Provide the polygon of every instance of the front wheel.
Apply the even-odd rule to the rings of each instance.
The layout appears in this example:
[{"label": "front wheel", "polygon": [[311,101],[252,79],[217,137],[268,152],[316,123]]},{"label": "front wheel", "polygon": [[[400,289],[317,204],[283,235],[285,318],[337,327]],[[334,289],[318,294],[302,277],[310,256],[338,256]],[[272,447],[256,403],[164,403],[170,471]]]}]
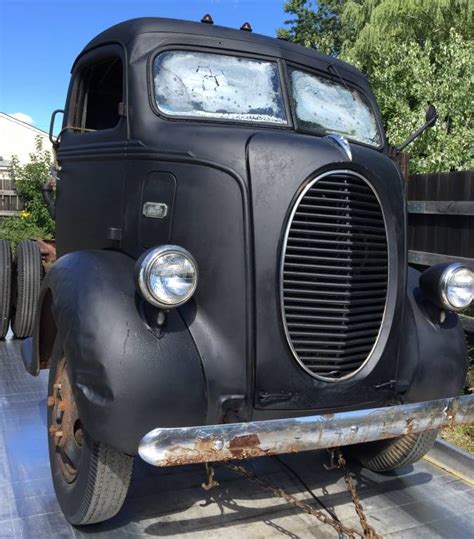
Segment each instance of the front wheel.
[{"label": "front wheel", "polygon": [[92,440],[84,430],[78,414],[68,370],[67,359],[62,355],[59,359],[53,358],[49,375],[48,406],[48,427],[50,463],[53,482],[59,504],[68,521],[75,525],[81,525],[97,523],[111,518],[119,512],[126,497],[131,477],[133,458],[99,442]]},{"label": "front wheel", "polygon": [[408,434],[397,438],[377,441],[352,446],[350,453],[355,458],[367,469],[377,472],[386,472],[412,464],[418,461],[430,450],[434,443],[438,434],[438,430],[429,430],[424,432]]}]

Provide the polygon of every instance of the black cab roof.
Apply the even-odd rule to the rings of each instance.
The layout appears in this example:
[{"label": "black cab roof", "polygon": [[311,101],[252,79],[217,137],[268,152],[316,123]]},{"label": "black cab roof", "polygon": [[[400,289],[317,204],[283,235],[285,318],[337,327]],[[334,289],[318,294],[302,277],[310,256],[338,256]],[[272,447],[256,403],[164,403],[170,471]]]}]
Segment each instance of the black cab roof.
[{"label": "black cab roof", "polygon": [[321,53],[313,49],[308,48],[279,39],[247,31],[229,28],[212,24],[167,18],[149,17],[144,17],[124,21],[105,30],[92,39],[84,48],[79,57],[93,48],[113,42],[121,43],[127,48],[132,41],[139,40],[140,35],[153,33],[208,36],[232,41],[233,46],[229,48],[235,48],[235,43],[241,41],[243,50],[246,43],[273,49],[275,57],[285,57],[288,53],[293,55],[306,56],[308,60],[314,60],[342,68],[353,75],[365,78],[365,75],[353,66],[333,57]]}]

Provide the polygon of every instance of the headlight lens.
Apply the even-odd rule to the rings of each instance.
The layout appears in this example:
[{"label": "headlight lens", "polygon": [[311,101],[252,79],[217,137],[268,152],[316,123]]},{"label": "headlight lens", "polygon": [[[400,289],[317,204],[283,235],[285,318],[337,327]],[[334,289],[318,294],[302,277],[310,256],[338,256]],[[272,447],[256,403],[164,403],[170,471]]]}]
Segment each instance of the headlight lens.
[{"label": "headlight lens", "polygon": [[459,264],[452,264],[442,273],[440,284],[440,291],[442,300],[446,308],[454,310],[461,310],[467,308],[472,302],[474,298],[474,273],[469,269]]},{"label": "headlight lens", "polygon": [[161,308],[173,308],[181,305],[191,298],[196,288],[198,279],[198,271],[196,263],[191,254],[181,247],[173,245],[166,245],[148,250],[137,262],[136,272],[138,288],[144,298],[152,304]]}]

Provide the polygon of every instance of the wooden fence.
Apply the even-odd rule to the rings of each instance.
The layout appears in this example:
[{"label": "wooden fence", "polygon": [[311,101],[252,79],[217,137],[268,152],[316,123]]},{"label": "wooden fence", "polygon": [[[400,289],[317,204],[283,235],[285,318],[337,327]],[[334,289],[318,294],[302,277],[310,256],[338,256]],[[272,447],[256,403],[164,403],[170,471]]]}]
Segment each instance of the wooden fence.
[{"label": "wooden fence", "polygon": [[15,189],[15,187],[11,172],[11,168],[9,162],[0,160],[0,217],[18,215],[23,207],[22,203]]},{"label": "wooden fence", "polygon": [[[474,270],[474,171],[470,171],[415,175],[410,176],[407,182],[408,214],[408,259],[410,263],[422,266],[427,266],[442,262],[450,262],[457,261],[462,262]],[[468,331],[474,332],[474,317],[462,316],[463,324]]]}]

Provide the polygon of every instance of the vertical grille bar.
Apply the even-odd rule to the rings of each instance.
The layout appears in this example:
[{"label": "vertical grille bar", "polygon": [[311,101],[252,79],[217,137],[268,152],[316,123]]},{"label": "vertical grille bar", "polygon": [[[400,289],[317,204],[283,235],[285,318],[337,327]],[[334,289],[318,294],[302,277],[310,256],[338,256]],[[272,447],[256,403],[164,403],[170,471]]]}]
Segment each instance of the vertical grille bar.
[{"label": "vertical grille bar", "polygon": [[330,381],[342,380],[354,375],[368,360],[374,348],[382,326],[387,296],[388,274],[388,253],[385,221],[379,200],[373,188],[363,176],[350,171],[333,171],[322,175],[311,181],[298,198],[290,215],[284,240],[281,267],[281,300],[283,321],[288,342],[293,354],[303,368],[314,377]]}]

